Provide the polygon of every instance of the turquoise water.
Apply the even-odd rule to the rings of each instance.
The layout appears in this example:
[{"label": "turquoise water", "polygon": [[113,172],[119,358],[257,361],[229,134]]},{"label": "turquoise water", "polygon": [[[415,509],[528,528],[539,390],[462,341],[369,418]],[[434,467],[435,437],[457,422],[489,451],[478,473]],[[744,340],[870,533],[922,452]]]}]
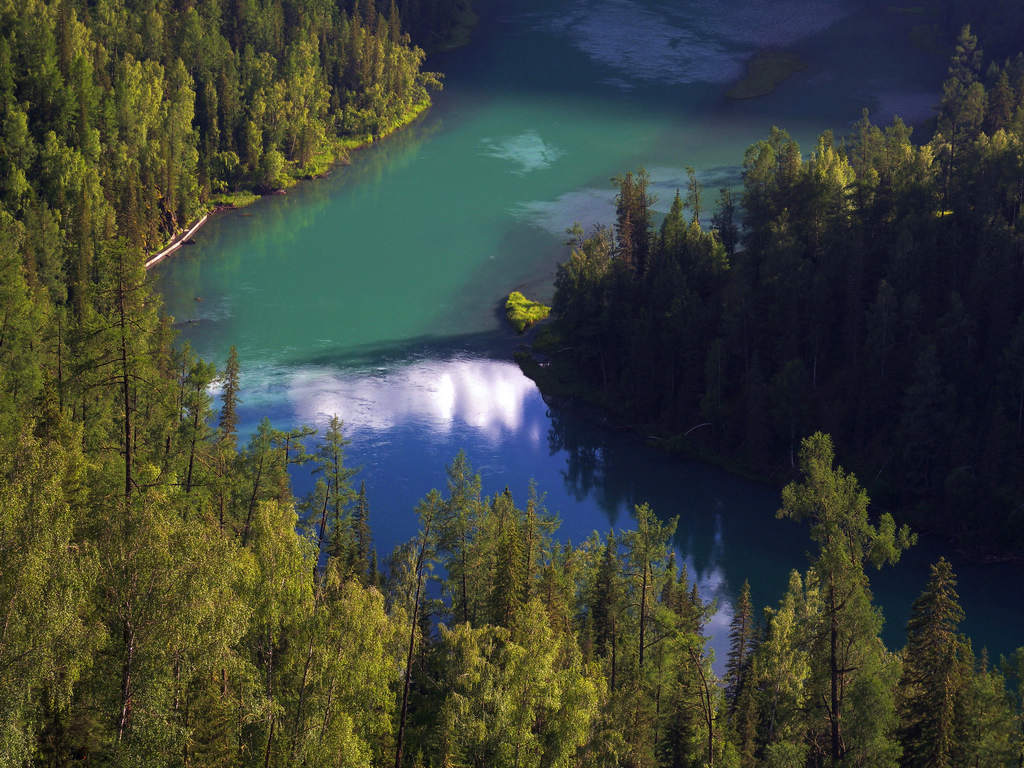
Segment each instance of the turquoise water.
[{"label": "turquoise water", "polygon": [[[355,154],[351,165],[244,210],[217,217],[155,274],[168,309],[199,354],[221,363],[234,343],[243,367],[242,418],[249,429],[266,414],[279,426],[322,422],[335,412],[346,421],[352,463],[362,466],[371,503],[376,543],[382,555],[414,533],[413,505],[429,488],[443,485],[443,466],[463,447],[491,493],[507,486],[522,500],[531,477],[547,495],[547,508],[563,518],[562,537],[578,541],[594,530],[629,526],[632,504],[648,500],[660,514],[682,516],[677,544],[707,598],[717,598],[721,609],[712,630],[729,621],[732,599],[748,577],[758,602],[777,601],[792,567],[804,568],[809,541],[800,526],[774,520],[779,488],[745,481],[706,466],[673,459],[572,409],[549,407],[510,359],[516,343],[502,323],[499,303],[511,289],[547,298],[569,225],[609,222],[614,194],[609,178],[629,168],[647,167],[663,211],[692,164],[713,200],[720,186],[738,183],[743,150],[775,124],[786,128],[807,147],[826,128],[841,134],[866,106],[881,121],[898,112],[913,121],[929,116],[943,69],[941,61],[908,48],[905,16],[868,12],[860,3],[817,0],[661,2],[650,0],[514,0],[481,8],[482,21],[470,46],[427,62],[447,75],[447,86],[425,118],[381,144]],[[1019,582],[1019,568],[960,566],[968,630],[998,653],[1024,640],[1024,608],[1008,614],[993,585]],[[723,96],[748,56],[763,46],[789,46],[810,65],[767,98],[734,103]],[[874,580],[890,621],[887,640],[902,644],[901,625],[940,547],[924,541],[899,568]]]}]

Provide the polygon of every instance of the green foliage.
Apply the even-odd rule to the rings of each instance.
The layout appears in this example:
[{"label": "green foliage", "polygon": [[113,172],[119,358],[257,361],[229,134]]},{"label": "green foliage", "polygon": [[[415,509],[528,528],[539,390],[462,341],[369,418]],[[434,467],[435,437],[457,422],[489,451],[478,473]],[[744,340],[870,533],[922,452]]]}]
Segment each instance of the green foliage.
[{"label": "green foliage", "polygon": [[965,686],[969,683],[971,661],[964,656],[970,652],[965,641],[957,633],[958,624],[964,617],[955,588],[956,580],[951,567],[945,558],[931,566],[931,576],[924,592],[914,603],[912,615],[907,628],[907,647],[904,653],[904,665],[898,693],[902,740],[907,766],[948,766],[953,764],[964,724]]},{"label": "green foliage", "polygon": [[[835,764],[835,723],[843,764],[892,765],[926,734],[954,764],[1015,765],[1021,756],[1021,651],[997,670],[958,636],[953,576],[940,566],[915,609],[903,662],[884,648],[864,564],[894,562],[911,537],[888,515],[872,517],[857,479],[834,466],[831,439],[815,434],[799,453],[804,479],[783,492],[785,515],[809,521],[819,557],[766,616],[763,641],[756,645],[749,602],[738,603],[726,688],[715,677],[704,629],[712,613],[671,554],[675,526],[639,504],[634,529],[563,547],[536,491],[519,507],[508,490],[487,497],[463,454],[449,465],[446,495],[432,490],[417,509],[421,532],[392,556],[384,588],[378,577],[365,487],[355,493],[342,422],[334,417],[318,440],[310,427],[283,432],[264,420],[239,446],[241,364],[233,348],[222,372],[173,341],[141,266],[141,251],[181,226],[217,194],[285,181],[296,168],[312,169],[346,137],[379,136],[426,102],[422,57],[402,32],[398,6],[250,3],[139,7],[16,0],[0,11],[0,765],[199,766],[727,766]],[[979,241],[1005,246],[1018,227],[1009,190],[1020,154],[1015,65],[997,74],[999,112],[978,111],[976,58],[966,35],[953,73],[966,94],[944,104],[948,132],[931,147],[913,148],[900,124],[883,133],[864,122],[856,146],[838,150],[826,136],[808,162],[781,131],[750,150],[744,201],[750,224],[740,250],[725,206],[711,234],[700,228],[701,191],[695,175],[655,237],[645,173],[620,179],[617,231],[574,232],[574,253],[558,274],[555,301],[565,338],[580,339],[577,363],[639,411],[685,422],[688,404],[723,420],[736,413],[790,447],[831,375],[823,332],[801,335],[803,296],[821,313],[839,304],[815,274],[872,274],[881,257],[833,252],[862,227],[878,238],[898,228],[899,257],[869,294],[865,385],[931,404],[892,421],[908,436],[899,471],[960,498],[973,488],[971,476],[943,471],[963,448],[924,462],[939,406],[964,398],[980,338],[994,357],[987,471],[1006,479],[1020,436],[1022,313],[1004,279],[1017,250],[984,251],[985,270],[950,261],[939,235],[979,234]],[[423,28],[443,29],[439,15],[464,3],[406,1],[400,7]],[[312,460],[318,484],[302,506],[293,497],[288,471]],[[651,360],[670,396],[654,396],[632,372]],[[966,278],[937,288],[920,276],[934,267],[925,254]],[[951,692],[953,702],[922,712],[922,698]],[[716,332],[710,350],[700,347],[693,326]],[[955,663],[939,669],[936,648],[954,649]],[[650,343],[621,368],[617,351]],[[219,414],[209,393],[215,381],[223,386]],[[773,322],[746,324],[755,308]],[[925,354],[907,361],[908,338]],[[952,215],[932,216],[946,195]],[[1014,479],[999,488],[1013,499]]]},{"label": "green foliage", "polygon": [[810,625],[809,671],[808,729],[819,734],[814,740],[815,750],[835,762],[845,759],[860,763],[869,757],[875,765],[895,765],[900,753],[893,738],[895,719],[892,677],[898,666],[877,640],[883,623],[879,610],[873,606],[864,565],[869,562],[877,567],[897,562],[902,552],[916,540],[905,525],[897,531],[891,515],[883,513],[875,526],[869,521],[867,496],[853,475],[834,465],[834,453],[830,437],[817,433],[803,441],[800,452],[800,468],[804,481],[787,485],[783,490],[780,516],[810,523],[810,534],[820,550],[812,567],[820,587],[821,605]]},{"label": "green foliage", "polygon": [[744,154],[742,192],[723,191],[709,232],[700,227],[701,191],[692,174],[685,194],[677,195],[654,238],[644,173],[628,174],[615,180],[619,190],[614,230],[574,231],[569,255],[556,274],[552,330],[561,343],[545,352],[551,363],[537,373],[540,382],[614,408],[617,421],[654,430],[676,447],[766,475],[793,474],[800,438],[817,428],[827,429],[843,444],[850,466],[870,481],[872,494],[908,522],[944,534],[964,548],[1014,553],[1024,540],[1019,510],[1024,494],[1019,468],[1024,458],[1021,268],[1024,216],[1019,188],[1024,162],[1024,56],[984,66],[978,39],[966,27],[958,38],[933,135],[912,143],[910,128],[898,119],[882,129],[863,117],[843,140],[824,133],[807,154],[777,127]]},{"label": "green foliage", "polygon": [[310,2],[250,4],[222,8],[216,3],[139,9],[120,0],[93,5],[54,0],[20,0],[0,10],[5,85],[0,103],[0,130],[4,172],[0,184],[0,202],[19,218],[29,219],[42,206],[61,213],[60,226],[67,237],[63,257],[85,271],[97,239],[105,239],[114,227],[135,248],[154,250],[212,204],[245,202],[253,192],[288,186],[295,177],[317,175],[344,153],[344,142],[378,137],[409,121],[429,105],[429,90],[440,87],[439,75],[419,71],[425,54],[412,44],[393,5],[387,17],[370,7],[320,6]]},{"label": "green foliage", "polygon": [[524,295],[516,290],[509,294],[505,304],[506,316],[518,333],[522,334],[526,329],[540,321],[546,319],[550,312],[550,308],[538,302],[526,299]]}]

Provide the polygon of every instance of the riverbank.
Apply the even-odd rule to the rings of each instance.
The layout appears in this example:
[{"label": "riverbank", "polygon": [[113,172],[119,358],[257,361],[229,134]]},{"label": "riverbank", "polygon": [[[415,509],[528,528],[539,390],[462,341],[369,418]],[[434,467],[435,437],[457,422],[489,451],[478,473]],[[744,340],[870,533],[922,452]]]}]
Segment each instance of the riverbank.
[{"label": "riverbank", "polygon": [[183,245],[201,228],[215,211],[209,211],[192,224],[186,231],[174,237],[167,246],[145,262],[144,267],[147,271],[177,250]]},{"label": "riverbank", "polygon": [[674,433],[666,431],[655,424],[637,424],[619,417],[613,403],[603,396],[600,390],[581,380],[572,367],[559,357],[559,353],[565,351],[562,341],[548,322],[541,322],[534,327],[526,342],[514,354],[514,359],[524,374],[533,381],[545,400],[566,402],[574,401],[601,415],[601,420],[615,430],[633,432],[650,444],[667,453],[706,463],[748,480],[764,483],[783,484],[796,476],[795,472],[749,465],[734,457],[726,457],[703,446],[689,436],[711,425],[703,423],[696,424],[684,433]]},{"label": "riverbank", "polygon": [[[621,404],[609,401],[599,387],[582,379],[564,357],[567,346],[549,322],[542,322],[533,327],[525,343],[514,353],[514,359],[525,376],[532,380],[546,402],[553,405],[576,403],[589,413],[589,418],[614,430],[633,433],[650,445],[668,454],[708,464],[743,479],[781,487],[798,477],[798,471],[784,460],[774,464],[747,462],[740,456],[715,451],[708,441],[702,439],[714,425],[707,422],[696,422],[684,432],[667,431],[656,423],[634,423],[621,415]],[[874,502],[872,508],[875,513],[890,512],[900,521],[911,522],[917,532],[927,534],[946,542],[955,553],[964,560],[979,565],[993,565],[1003,563],[1024,563],[1024,555],[949,535],[937,530],[922,527],[919,520],[914,523],[896,509]]]},{"label": "riverbank", "polygon": [[338,138],[331,148],[333,159],[325,163],[320,172],[303,171],[289,175],[287,185],[264,194],[243,190],[214,196],[207,210],[197,219],[189,224],[184,231],[173,236],[164,247],[145,261],[144,268],[148,271],[185,245],[214,214],[247,207],[267,195],[285,194],[287,189],[302,181],[311,181],[327,176],[336,165],[349,165],[351,153],[375,144],[415,122],[430,108],[432,101],[428,99],[415,104],[397,120],[379,133],[358,137]]}]

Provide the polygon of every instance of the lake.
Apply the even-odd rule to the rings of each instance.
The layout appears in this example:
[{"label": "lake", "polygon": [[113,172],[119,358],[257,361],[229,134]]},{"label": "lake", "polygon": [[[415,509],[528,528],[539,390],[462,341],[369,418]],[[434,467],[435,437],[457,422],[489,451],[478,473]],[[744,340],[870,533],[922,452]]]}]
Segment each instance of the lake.
[{"label": "lake", "polygon": [[[469,47],[430,58],[427,66],[446,73],[446,87],[425,117],[385,142],[354,154],[351,165],[245,209],[216,217],[154,274],[169,312],[199,354],[222,365],[233,343],[242,362],[242,432],[267,415],[280,428],[342,416],[351,442],[348,457],[366,481],[376,545],[382,557],[417,530],[413,506],[431,487],[443,487],[445,465],[463,448],[491,494],[507,487],[523,502],[532,478],[562,521],[560,536],[578,542],[594,530],[630,527],[632,504],[648,500],[661,516],[681,515],[676,544],[705,597],[720,602],[711,630],[721,661],[732,600],[749,577],[757,604],[777,602],[792,568],[805,568],[810,542],[803,527],[774,519],[780,488],[745,480],[711,467],[670,457],[572,407],[550,407],[510,358],[518,341],[503,324],[500,303],[511,289],[549,299],[556,265],[565,255],[565,230],[577,220],[587,227],[613,219],[613,176],[643,166],[651,173],[657,211],[664,211],[692,165],[712,200],[720,187],[737,185],[744,149],[778,124],[809,148],[823,129],[842,134],[866,107],[878,123],[900,114],[910,122],[930,116],[944,71],[943,57],[908,45],[912,17],[843,0],[699,0],[685,4],[638,0],[508,0],[480,6],[481,21]],[[1021,583],[1021,567],[967,565],[957,561],[967,632],[997,655],[1024,641],[1024,608],[1003,598]],[[872,577],[887,618],[886,641],[900,647],[907,614],[943,544],[925,540],[898,567]],[[764,98],[732,102],[724,94],[753,52],[780,46],[797,53],[809,66]],[[297,493],[308,487],[308,479],[296,477]]]}]

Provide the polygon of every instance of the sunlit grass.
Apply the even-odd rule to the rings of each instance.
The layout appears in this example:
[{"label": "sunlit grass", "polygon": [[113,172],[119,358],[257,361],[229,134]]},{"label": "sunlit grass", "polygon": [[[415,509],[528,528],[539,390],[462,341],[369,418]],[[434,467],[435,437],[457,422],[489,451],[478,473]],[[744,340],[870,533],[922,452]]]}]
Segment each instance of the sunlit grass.
[{"label": "sunlit grass", "polygon": [[548,317],[550,313],[550,307],[528,299],[521,292],[513,291],[508,297],[505,305],[507,318],[520,334],[536,323]]},{"label": "sunlit grass", "polygon": [[217,193],[211,196],[209,201],[211,205],[220,207],[237,208],[242,208],[250,205],[256,202],[261,196],[250,190],[240,190],[238,191]]}]

